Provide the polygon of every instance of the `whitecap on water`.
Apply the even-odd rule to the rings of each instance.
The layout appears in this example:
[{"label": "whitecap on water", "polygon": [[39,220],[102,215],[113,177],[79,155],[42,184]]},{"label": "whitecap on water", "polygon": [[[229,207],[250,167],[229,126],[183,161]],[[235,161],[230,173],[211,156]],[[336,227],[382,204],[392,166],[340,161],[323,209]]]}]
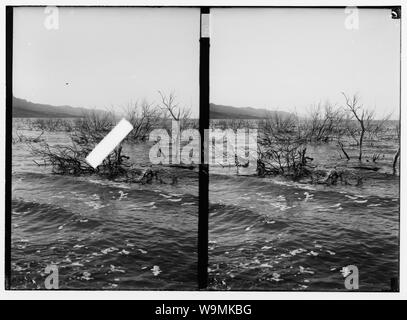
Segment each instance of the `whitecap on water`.
[{"label": "whitecap on water", "polygon": [[94,278],[89,277],[91,276],[91,273],[84,271],[86,272],[83,272],[81,279],[88,281]]},{"label": "whitecap on water", "polygon": [[297,249],[296,249],[289,252],[290,254],[290,255],[294,256],[298,254],[306,252],[308,250],[301,248]]},{"label": "whitecap on water", "polygon": [[313,194],[307,193],[309,192],[304,192],[305,197],[304,201],[307,202],[309,200],[313,200]]},{"label": "whitecap on water", "polygon": [[107,254],[111,252],[118,251],[119,249],[114,247],[110,247],[102,250],[101,251],[103,254]]},{"label": "whitecap on water", "polygon": [[20,266],[16,265],[13,267],[13,270],[18,272],[24,270],[26,270]]},{"label": "whitecap on water", "polygon": [[174,202],[179,202],[183,199],[181,198],[177,198],[179,199],[168,199],[169,201]]},{"label": "whitecap on water", "polygon": [[315,274],[314,273],[314,271],[313,271],[308,268],[302,267],[304,266],[299,266],[300,272],[301,273]]},{"label": "whitecap on water", "polygon": [[272,274],[272,278],[269,278],[270,280],[278,282],[283,280],[280,278],[280,274],[279,274],[275,272],[275,273]]},{"label": "whitecap on water", "polygon": [[83,203],[87,204],[90,208],[91,207],[95,210],[103,208],[107,206],[108,205],[103,205],[97,202],[93,201],[88,201]]},{"label": "whitecap on water", "polygon": [[119,273],[125,273],[125,270],[120,268],[121,267],[117,267],[113,265],[110,265],[110,271],[114,273],[118,272]]},{"label": "whitecap on water", "polygon": [[314,191],[316,190],[316,188],[308,185],[302,184],[296,184],[296,186],[300,188],[300,189]]},{"label": "whitecap on water", "polygon": [[154,206],[155,204],[155,202],[149,202],[149,203],[142,205],[146,207],[149,206]]},{"label": "whitecap on water", "polygon": [[121,200],[127,198],[128,193],[124,193],[124,192],[120,190],[119,192],[120,196],[118,200],[120,201]]},{"label": "whitecap on water", "polygon": [[70,265],[73,266],[85,266],[81,263],[79,262],[74,262]]},{"label": "whitecap on water", "polygon": [[60,198],[61,199],[66,197],[62,195],[54,195],[50,197],[53,198]]},{"label": "whitecap on water", "polygon": [[369,200],[356,200],[353,202],[361,204],[364,203],[365,203]]}]

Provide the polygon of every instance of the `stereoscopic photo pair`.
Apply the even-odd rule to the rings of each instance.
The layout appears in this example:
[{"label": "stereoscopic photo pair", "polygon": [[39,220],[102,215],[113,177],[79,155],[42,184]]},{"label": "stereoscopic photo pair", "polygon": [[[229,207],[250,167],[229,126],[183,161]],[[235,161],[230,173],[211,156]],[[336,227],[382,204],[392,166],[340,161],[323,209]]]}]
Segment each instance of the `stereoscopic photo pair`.
[{"label": "stereoscopic photo pair", "polygon": [[400,162],[400,8],[326,7],[209,8],[189,7],[21,7],[7,7],[7,54],[6,281],[8,290],[230,290],[299,291],[398,291],[399,272]]}]

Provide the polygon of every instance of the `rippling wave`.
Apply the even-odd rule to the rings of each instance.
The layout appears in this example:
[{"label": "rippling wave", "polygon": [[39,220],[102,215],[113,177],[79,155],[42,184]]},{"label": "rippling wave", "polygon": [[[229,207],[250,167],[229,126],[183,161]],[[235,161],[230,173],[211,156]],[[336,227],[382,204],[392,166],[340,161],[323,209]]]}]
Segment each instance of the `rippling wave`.
[{"label": "rippling wave", "polygon": [[48,264],[58,265],[59,289],[79,289],[94,290],[99,289],[136,290],[145,289],[176,290],[197,290],[197,237],[198,211],[197,180],[191,180],[188,185],[177,186],[163,185],[144,185],[114,182],[93,177],[79,177],[56,175],[35,166],[24,148],[13,146],[12,211],[12,241],[11,256],[12,266],[11,289],[44,289],[45,269]]},{"label": "rippling wave", "polygon": [[352,264],[359,268],[359,286],[362,291],[382,291],[390,290],[391,278],[398,278],[399,213],[398,178],[383,174],[373,187],[367,184],[362,188],[338,186],[333,187],[304,185],[305,184],[247,177],[211,175],[210,182],[210,204],[209,248],[210,266],[209,270],[211,289],[224,290],[345,290],[342,268]]}]

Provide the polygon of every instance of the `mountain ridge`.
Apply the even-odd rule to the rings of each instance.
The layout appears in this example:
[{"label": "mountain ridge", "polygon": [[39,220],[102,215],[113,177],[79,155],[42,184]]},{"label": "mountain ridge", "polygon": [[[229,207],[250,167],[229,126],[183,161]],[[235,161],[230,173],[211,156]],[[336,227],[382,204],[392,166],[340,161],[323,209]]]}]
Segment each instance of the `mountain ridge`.
[{"label": "mountain ridge", "polygon": [[[67,105],[59,106],[49,105],[51,104],[35,103],[24,99],[18,98],[13,96],[12,105],[12,114],[14,118],[76,118],[83,117],[84,113],[88,112],[92,109],[88,109],[79,107],[74,107]],[[292,116],[292,113],[284,111],[268,110],[260,108],[248,107],[236,107],[211,103],[210,104],[210,119],[263,119],[277,114],[284,117]],[[102,110],[94,109],[94,110],[102,112]]]},{"label": "mountain ridge", "polygon": [[211,103],[210,104],[210,119],[264,119],[277,114],[284,117],[289,117],[293,115],[292,113],[284,111],[268,110],[260,108],[248,107],[236,107]]},{"label": "mountain ridge", "polygon": [[[12,116],[15,118],[76,118],[83,117],[84,113],[90,111],[90,109],[83,108],[79,107],[74,107],[67,105],[59,106],[49,105],[51,104],[35,103],[24,99],[18,98],[13,96],[12,103]],[[103,112],[97,109],[95,110]]]}]

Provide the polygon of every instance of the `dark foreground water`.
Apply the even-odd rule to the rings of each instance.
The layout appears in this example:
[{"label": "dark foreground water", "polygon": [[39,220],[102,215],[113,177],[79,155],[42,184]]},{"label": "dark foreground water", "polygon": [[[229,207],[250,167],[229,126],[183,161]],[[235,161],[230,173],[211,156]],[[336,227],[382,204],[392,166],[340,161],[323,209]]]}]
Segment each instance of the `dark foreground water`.
[{"label": "dark foreground water", "polygon": [[[224,290],[345,290],[342,268],[352,264],[359,269],[359,289],[367,291],[390,290],[391,279],[399,276],[399,177],[391,174],[391,166],[383,160],[380,172],[362,172],[364,182],[362,186],[330,186],[303,184],[268,178],[238,176],[214,169],[210,179],[210,214],[209,237],[210,277],[211,289]],[[332,147],[318,146],[314,151],[315,161],[322,160],[319,166],[324,166],[335,160],[337,155]],[[388,156],[395,150],[390,148]]]},{"label": "dark foreground water", "polygon": [[[209,249],[209,290],[345,290],[342,268],[352,264],[358,267],[360,290],[375,291],[389,290],[391,279],[398,277],[399,233],[399,176],[391,174],[390,158],[395,146],[386,142],[380,147],[387,160],[380,160],[378,172],[363,171],[364,183],[360,186],[326,186],[289,182],[285,180],[236,175],[235,167],[228,171],[211,168],[210,184]],[[176,185],[144,185],[113,182],[94,177],[76,177],[51,174],[49,168],[36,167],[26,145],[18,143],[13,145],[12,212],[12,275],[11,288],[16,289],[44,289],[45,267],[53,263],[59,268],[60,289],[160,289],[197,290],[197,259],[198,185],[196,177],[183,179]],[[340,163],[336,149],[329,146],[316,146],[311,152],[316,164],[322,167]],[[137,159],[148,156],[148,146],[131,146],[129,152]],[[63,143],[67,141],[66,133],[52,133],[45,136],[49,143]],[[24,132],[35,137],[39,133]]]},{"label": "dark foreground water", "polygon": [[[179,186],[167,185],[144,185],[112,182],[95,177],[78,177],[55,175],[50,173],[48,168],[40,168],[34,164],[26,146],[22,144],[13,144],[12,207],[12,275],[11,288],[16,289],[44,289],[45,269],[47,265],[54,264],[58,266],[60,289],[136,289],[197,290],[197,245],[198,203],[196,179],[184,180]],[[66,142],[66,134],[60,133],[46,134],[46,139],[51,143]],[[134,146],[133,155],[145,154],[143,148]]]}]

